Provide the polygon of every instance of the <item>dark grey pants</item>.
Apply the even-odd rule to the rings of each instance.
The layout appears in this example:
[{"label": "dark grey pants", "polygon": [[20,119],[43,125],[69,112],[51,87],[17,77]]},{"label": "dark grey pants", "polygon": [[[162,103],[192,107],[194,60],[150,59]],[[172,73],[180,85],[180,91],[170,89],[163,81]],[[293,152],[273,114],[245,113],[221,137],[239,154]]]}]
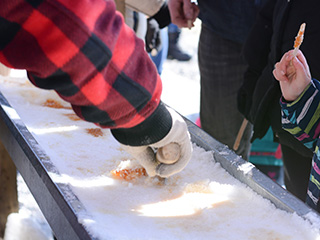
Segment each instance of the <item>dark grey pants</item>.
[{"label": "dark grey pants", "polygon": [[[240,87],[243,80],[243,76],[246,66],[241,56],[241,51],[242,45],[222,38],[212,32],[202,24],[198,52],[199,65],[201,81],[200,121],[202,129],[208,133],[221,143],[228,145],[231,150],[243,120],[243,115],[237,110],[237,92]],[[236,153],[246,159],[248,159],[251,145],[250,140],[252,132],[252,125],[248,124],[239,147]]]}]

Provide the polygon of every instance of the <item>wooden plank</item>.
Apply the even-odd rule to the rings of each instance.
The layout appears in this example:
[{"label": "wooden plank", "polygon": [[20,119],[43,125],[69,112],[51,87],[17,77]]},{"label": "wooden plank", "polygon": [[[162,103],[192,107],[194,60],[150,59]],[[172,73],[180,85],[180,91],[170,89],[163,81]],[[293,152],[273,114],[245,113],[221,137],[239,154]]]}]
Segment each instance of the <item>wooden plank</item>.
[{"label": "wooden plank", "polygon": [[0,204],[0,237],[3,237],[7,220],[8,215],[14,212],[18,212],[19,208],[17,190],[17,175],[16,168],[8,153],[0,141]]}]

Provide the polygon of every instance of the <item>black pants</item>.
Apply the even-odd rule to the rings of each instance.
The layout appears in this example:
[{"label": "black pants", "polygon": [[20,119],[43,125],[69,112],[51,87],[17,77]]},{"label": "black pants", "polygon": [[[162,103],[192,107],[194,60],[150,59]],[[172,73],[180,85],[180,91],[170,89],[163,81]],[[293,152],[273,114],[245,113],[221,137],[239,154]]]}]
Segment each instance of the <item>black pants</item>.
[{"label": "black pants", "polygon": [[305,203],[307,191],[311,167],[312,158],[303,156],[291,148],[285,145],[281,145],[283,159],[284,169],[284,179],[285,185],[287,190],[300,199]]},{"label": "black pants", "polygon": [[[225,39],[212,32],[202,23],[198,52],[199,66],[201,81],[200,121],[202,129],[208,133],[218,141],[232,148],[241,125],[244,118],[242,114],[238,111],[237,104],[237,93],[243,81],[243,76],[247,66],[241,55],[242,45],[238,43]],[[252,126],[249,122],[243,136],[239,148],[236,153],[246,159],[248,159],[251,146],[250,141],[252,130]]]}]

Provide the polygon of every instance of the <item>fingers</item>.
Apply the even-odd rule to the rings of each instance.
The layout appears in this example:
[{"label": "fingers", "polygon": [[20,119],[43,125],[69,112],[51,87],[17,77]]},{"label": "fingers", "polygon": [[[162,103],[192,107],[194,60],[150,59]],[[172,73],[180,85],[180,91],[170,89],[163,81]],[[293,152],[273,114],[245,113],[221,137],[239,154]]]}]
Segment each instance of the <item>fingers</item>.
[{"label": "fingers", "polygon": [[176,24],[179,27],[181,27],[181,24],[184,22],[182,21],[184,17],[183,14],[182,4],[181,0],[169,0],[168,5],[168,6],[170,13],[172,23]]},{"label": "fingers", "polygon": [[185,18],[190,20],[193,19],[194,16],[192,15],[194,15],[193,10],[193,6],[190,0],[183,0],[183,10],[184,16]]},{"label": "fingers", "polygon": [[[274,77],[279,81],[290,81],[292,78],[296,73],[296,69],[293,63],[293,62],[296,58],[293,55],[293,50],[290,50],[282,56],[280,62],[276,63],[273,72]],[[298,53],[298,55],[302,54],[300,50]]]},{"label": "fingers", "polygon": [[195,21],[198,16],[200,12],[200,10],[198,6],[198,4],[197,6],[194,2],[193,4],[192,2],[193,14],[192,20]]},{"label": "fingers", "polygon": [[191,3],[190,0],[184,0],[185,2],[189,2],[188,5],[184,4],[183,6],[184,18],[182,25],[182,27],[188,27],[189,29],[194,26],[194,23],[198,16],[200,11],[198,7],[195,3]]},{"label": "fingers", "polygon": [[181,155],[178,161],[173,164],[160,164],[158,165],[156,170],[156,174],[163,178],[166,178],[177,173],[181,171],[186,167],[189,162],[191,158],[192,152],[192,146],[190,141],[188,137],[180,146],[181,150]]},{"label": "fingers", "polygon": [[291,60],[290,55],[291,51],[290,51],[283,55],[283,56],[280,61],[281,62],[276,63],[273,72],[274,77],[279,81],[288,81],[287,74],[287,69],[290,64]]},{"label": "fingers", "polygon": [[[191,143],[187,125],[182,116],[172,109],[167,107],[168,113],[170,114],[172,121],[172,126],[170,130],[164,138],[159,141],[148,146],[131,146],[123,145],[123,148],[135,158],[146,170],[148,175],[152,177],[157,175],[165,178],[179,172],[185,168],[191,158],[192,150],[192,143]],[[164,163],[157,162],[156,155],[154,149],[164,148],[173,143],[178,144],[178,148],[180,149],[180,157],[178,153],[175,159],[179,159],[177,161],[173,161]],[[172,151],[167,149],[169,152]]]},{"label": "fingers", "polygon": [[136,158],[139,162],[145,169],[148,175],[148,176],[153,177],[157,175],[156,172],[156,168],[157,170],[158,163],[155,156],[154,151],[152,150],[153,149],[149,147],[147,148],[137,156],[136,157]]},{"label": "fingers", "polygon": [[296,69],[296,72],[299,72],[303,71],[303,73],[305,68],[304,66],[298,59],[297,57],[296,57],[292,59],[292,63],[294,68]]},{"label": "fingers", "polygon": [[124,145],[123,144],[123,148],[130,154],[140,163],[142,167],[144,167],[148,175],[148,176],[152,177],[156,176],[156,169],[159,164],[156,159],[153,149],[149,147],[145,146],[135,147]]},{"label": "fingers", "polygon": [[183,11],[184,15],[187,20],[192,20],[190,21],[194,22],[198,16],[200,11],[198,7],[195,3],[190,1],[191,0],[183,0]]},{"label": "fingers", "polygon": [[275,69],[274,67],[273,73],[274,77],[279,81],[288,81],[288,79],[286,75],[286,69],[284,69],[284,67],[280,65],[280,62],[279,62],[275,64]]},{"label": "fingers", "polygon": [[190,136],[188,130],[187,125],[183,118],[176,112],[172,108],[167,108],[172,118],[172,127],[167,135],[163,139],[156,143],[151,146],[152,147],[159,148],[167,145],[171,143],[177,143],[180,148],[180,156],[179,160],[172,164],[159,164],[156,170],[156,174],[160,176],[165,178],[170,176],[183,170],[189,161],[191,157],[192,151],[192,145],[190,140]]},{"label": "fingers", "polygon": [[279,81],[283,97],[288,101],[292,101],[296,100],[308,85],[310,84],[311,80],[309,68],[307,62],[300,49],[295,57],[292,50],[284,54],[280,62],[276,63],[273,72],[274,77]]},{"label": "fingers", "polygon": [[[177,26],[181,28],[186,27],[193,27],[193,23],[196,19],[199,13],[199,9],[197,5],[189,0],[170,0],[168,3],[172,23],[176,24]],[[192,25],[192,26],[190,26],[190,20]]]},{"label": "fingers", "polygon": [[[192,3],[193,15],[190,21],[191,21],[192,25],[192,27],[194,26],[194,22],[195,22],[200,12],[200,10],[198,6],[194,3]],[[190,28],[189,25],[188,28]]]},{"label": "fingers", "polygon": [[297,62],[295,62],[295,63],[297,66],[298,67],[300,67],[300,65],[298,66],[299,63],[298,62],[300,62],[301,63],[303,67],[305,72],[310,79],[311,77],[309,66],[305,57],[301,51],[299,50],[296,57],[297,57]]},{"label": "fingers", "polygon": [[295,69],[296,73],[298,79],[305,80],[303,81],[307,82],[311,81],[311,76],[308,64],[306,59],[302,52],[299,50],[295,58],[292,59],[292,64]]}]

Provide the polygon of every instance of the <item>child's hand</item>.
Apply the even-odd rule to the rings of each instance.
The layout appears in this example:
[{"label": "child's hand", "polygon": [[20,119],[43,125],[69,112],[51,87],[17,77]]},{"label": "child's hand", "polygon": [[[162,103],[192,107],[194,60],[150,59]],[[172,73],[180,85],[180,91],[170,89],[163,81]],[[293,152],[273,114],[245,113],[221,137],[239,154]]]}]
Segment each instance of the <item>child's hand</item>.
[{"label": "child's hand", "polygon": [[311,76],[308,64],[302,52],[299,49],[297,56],[293,58],[293,50],[285,53],[280,62],[276,63],[273,72],[274,77],[279,81],[283,97],[288,101],[292,101],[296,100],[299,96],[309,84],[311,81]]}]

